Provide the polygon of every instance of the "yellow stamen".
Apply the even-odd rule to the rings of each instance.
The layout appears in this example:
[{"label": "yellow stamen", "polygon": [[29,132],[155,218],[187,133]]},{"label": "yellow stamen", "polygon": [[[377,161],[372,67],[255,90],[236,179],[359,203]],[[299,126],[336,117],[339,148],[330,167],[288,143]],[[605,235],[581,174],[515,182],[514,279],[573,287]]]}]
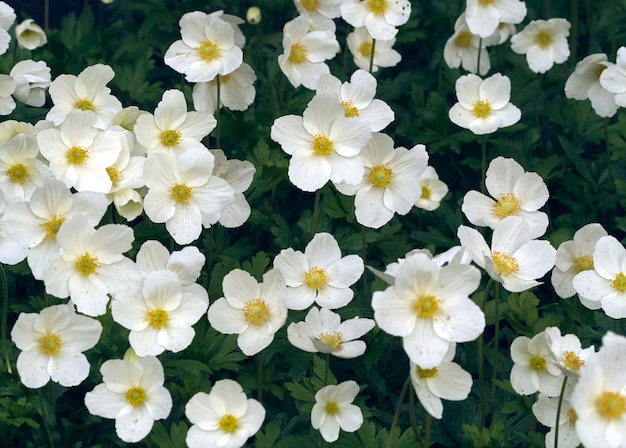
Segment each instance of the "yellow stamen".
[{"label": "yellow stamen", "polygon": [[626,275],[623,274],[625,273],[619,272],[611,284],[612,287],[620,292],[625,292],[626,290]]},{"label": "yellow stamen", "polygon": [[106,168],[107,173],[113,185],[114,185],[119,181],[120,175],[119,170],[113,166],[111,167]]},{"label": "yellow stamen", "polygon": [[372,168],[368,176],[368,180],[374,187],[379,188],[386,188],[391,182],[393,178],[393,171],[386,165],[377,165]]},{"label": "yellow stamen", "polygon": [[361,55],[366,58],[371,58],[372,50],[373,45],[372,42],[363,42],[360,46],[358,50]]},{"label": "yellow stamen", "polygon": [[305,62],[307,58],[308,53],[305,46],[301,43],[297,43],[292,46],[288,58],[288,62],[295,64],[300,64]]},{"label": "yellow stamen", "polygon": [[163,145],[167,147],[174,147],[179,145],[182,139],[182,135],[180,131],[176,130],[167,130],[162,132],[160,136],[160,140]]},{"label": "yellow stamen", "polygon": [[7,172],[7,176],[12,182],[20,185],[25,183],[30,176],[30,174],[27,167],[21,163],[17,163],[9,168]]},{"label": "yellow stamen", "polygon": [[96,274],[98,269],[100,266],[97,256],[93,256],[86,252],[75,262],[75,267],[78,272],[84,277],[88,277],[93,274]]},{"label": "yellow stamen", "polygon": [[575,353],[571,351],[567,351],[563,353],[564,360],[563,361],[564,366],[569,369],[575,371],[579,371],[581,367],[585,365],[585,362]]},{"label": "yellow stamen", "polygon": [[489,116],[491,112],[491,106],[488,100],[479,100],[474,104],[473,111],[473,115],[478,118],[485,118]]},{"label": "yellow stamen", "polygon": [[597,410],[605,420],[615,420],[622,416],[626,411],[626,398],[621,394],[617,392],[605,391],[596,399],[595,404]]},{"label": "yellow stamen", "polygon": [[471,32],[467,31],[461,31],[457,36],[454,41],[458,47],[464,48],[468,48],[471,46],[473,35]]},{"label": "yellow stamen", "polygon": [[147,311],[146,315],[146,319],[153,328],[160,329],[164,328],[167,324],[169,317],[168,312],[164,310],[160,309],[151,310]]},{"label": "yellow stamen", "polygon": [[550,46],[553,41],[553,40],[552,36],[548,30],[540,30],[536,36],[535,41],[535,42],[540,48],[545,49]]},{"label": "yellow stamen", "polygon": [[312,145],[314,155],[319,156],[326,156],[330,155],[334,148],[333,142],[326,137],[322,135],[318,135],[313,138]]},{"label": "yellow stamen", "polygon": [[234,415],[230,414],[224,414],[220,419],[218,424],[221,430],[227,433],[232,433],[237,429],[239,425],[238,420]]},{"label": "yellow stamen", "polygon": [[509,194],[502,195],[493,206],[493,213],[501,220],[509,216],[517,215],[521,207],[521,203],[519,199],[512,193],[507,193]]},{"label": "yellow stamen", "polygon": [[56,334],[47,334],[40,339],[40,350],[43,355],[48,356],[56,356],[60,351],[62,347],[63,343],[62,339]]},{"label": "yellow stamen", "polygon": [[594,263],[592,255],[585,254],[577,258],[574,263],[574,267],[577,273],[587,270],[591,270],[594,269]]},{"label": "yellow stamen", "polygon": [[435,315],[439,309],[439,300],[434,296],[426,295],[428,296],[419,296],[414,304],[414,309],[420,318],[434,320]]},{"label": "yellow stamen", "polygon": [[332,333],[322,333],[318,336],[318,340],[324,344],[328,346],[334,350],[341,350],[343,341],[341,332],[336,332]]},{"label": "yellow stamen", "polygon": [[267,302],[260,298],[256,298],[258,299],[249,300],[245,305],[243,309],[245,321],[252,325],[256,326],[260,326],[264,324],[269,318],[269,308]]},{"label": "yellow stamen", "polygon": [[320,1],[318,0],[301,0],[300,2],[303,8],[309,12],[316,12],[320,5]]},{"label": "yellow stamen", "polygon": [[438,370],[436,367],[429,369],[424,369],[419,366],[416,365],[416,373],[419,378],[432,378],[437,376],[438,374]]},{"label": "yellow stamen", "polygon": [[547,369],[547,364],[546,359],[540,356],[533,356],[531,360],[530,365],[533,370],[540,371],[546,371]]},{"label": "yellow stamen", "polygon": [[368,4],[370,11],[376,15],[383,15],[387,8],[387,0],[368,0]]},{"label": "yellow stamen", "polygon": [[211,41],[206,40],[201,42],[199,47],[197,51],[200,58],[201,59],[206,62],[210,62],[220,57],[220,51],[217,45]]},{"label": "yellow stamen", "polygon": [[520,269],[516,259],[505,253],[500,252],[496,252],[492,252],[492,260],[494,265],[494,269],[497,274],[503,277],[516,273]]},{"label": "yellow stamen", "polygon": [[127,402],[134,408],[138,407],[145,401],[147,397],[144,389],[140,387],[133,387],[126,392],[125,397]]},{"label": "yellow stamen", "polygon": [[342,101],[342,105],[344,109],[345,114],[345,118],[346,117],[350,118],[359,117],[359,112],[357,108],[355,107],[351,101]]},{"label": "yellow stamen", "polygon": [[334,402],[328,402],[326,406],[326,412],[331,415],[338,413],[339,409],[337,404]]},{"label": "yellow stamen", "polygon": [[88,151],[81,147],[73,146],[68,151],[66,155],[67,162],[72,165],[84,165],[86,161],[89,157]]},{"label": "yellow stamen", "polygon": [[431,190],[426,186],[422,186],[421,189],[421,199],[430,199],[431,194]]},{"label": "yellow stamen", "polygon": [[89,100],[85,98],[78,100],[75,104],[75,109],[79,109],[85,111],[89,110],[94,111],[95,107],[93,103]]},{"label": "yellow stamen", "polygon": [[192,196],[192,188],[184,184],[176,184],[171,188],[170,192],[172,197],[176,203],[180,203],[188,205],[190,204],[190,199]]},{"label": "yellow stamen", "polygon": [[56,239],[56,236],[61,226],[66,218],[55,215],[51,220],[47,222],[39,225],[46,231],[45,239]]},{"label": "yellow stamen", "polygon": [[304,274],[304,282],[309,288],[314,289],[320,289],[325,285],[327,281],[327,277],[325,271],[321,268],[317,267],[313,267]]}]

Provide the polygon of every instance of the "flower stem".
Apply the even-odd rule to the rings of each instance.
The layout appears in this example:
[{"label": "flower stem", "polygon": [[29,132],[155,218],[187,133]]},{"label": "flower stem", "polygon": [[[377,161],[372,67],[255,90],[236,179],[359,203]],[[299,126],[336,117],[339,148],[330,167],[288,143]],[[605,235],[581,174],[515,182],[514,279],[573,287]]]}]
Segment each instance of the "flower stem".
[{"label": "flower stem", "polygon": [[[366,264],[367,248],[367,239],[366,241],[367,231],[363,225],[361,233],[361,256],[363,260],[364,264]],[[367,269],[363,272],[362,279],[362,299],[365,300],[368,296],[368,288],[367,279],[366,272],[367,274]]]},{"label": "flower stem", "polygon": [[328,381],[330,369],[330,353],[325,353],[325,363],[324,380],[324,384],[327,385],[328,385]]},{"label": "flower stem", "polygon": [[385,447],[387,448],[391,448],[393,439],[392,436],[395,429],[397,427],[400,413],[405,396],[411,382],[410,373],[403,386],[398,399],[395,412],[389,432],[387,441]]},{"label": "flower stem", "polygon": [[[485,427],[486,415],[485,386],[484,375],[484,336],[482,332],[478,339],[477,356],[478,360],[477,364],[479,384],[480,405],[481,417],[481,426]],[[485,288],[484,295],[481,305],[481,309],[484,313],[490,290],[493,284],[494,280],[490,278]]]},{"label": "flower stem", "polygon": [[263,379],[264,375],[263,362],[262,357],[258,357],[257,359],[258,363],[257,376],[257,388],[258,386],[257,398],[260,403],[262,403],[263,387]]},{"label": "flower stem", "polygon": [[415,400],[415,392],[413,387],[411,387],[412,391],[413,392],[409,392],[409,415],[410,419],[411,427],[414,433],[419,446],[424,447],[422,448],[427,448],[421,435],[419,427],[417,425],[416,415]]},{"label": "flower stem", "polygon": [[426,412],[425,423],[425,434],[423,442],[423,446],[424,448],[428,448],[430,445],[430,441],[431,427],[432,417],[430,413]]},{"label": "flower stem", "polygon": [[3,302],[1,324],[1,336],[2,348],[5,360],[7,371],[10,375],[12,372],[10,361],[8,340],[6,336],[7,328],[7,321],[9,301],[8,298],[8,288],[7,279],[3,264],[0,263],[0,284],[2,287],[3,298]]},{"label": "flower stem", "polygon": [[[495,285],[495,300],[494,313],[495,317],[494,328],[494,335],[493,339],[494,353],[499,353],[499,313],[500,295],[500,291],[501,287],[499,283]],[[496,358],[496,362],[493,365],[492,370],[491,393],[491,399],[495,400],[496,387],[496,383],[498,368],[498,361]]]},{"label": "flower stem", "polygon": [[374,60],[375,51],[376,39],[373,39],[372,42],[371,52],[370,56],[369,67],[369,73],[372,73],[373,70]]},{"label": "flower stem", "polygon": [[560,417],[563,399],[566,386],[568,378],[568,376],[565,376],[562,385],[559,397],[557,408],[556,418],[555,425],[555,437],[554,448],[558,448],[559,433]]},{"label": "flower stem", "polygon": [[480,63],[482,48],[482,44],[483,40],[481,36],[479,39],[479,43],[477,57],[477,63],[476,74],[480,76]]},{"label": "flower stem", "polygon": [[54,448],[54,444],[51,430],[49,424],[45,407],[45,404],[41,387],[38,391],[38,394],[41,410],[42,419],[43,421],[47,439],[48,440],[48,444],[50,448]]},{"label": "flower stem", "polygon": [[481,192],[486,195],[486,182],[485,184],[486,176],[487,154],[486,147],[487,137],[486,135],[482,137],[481,148],[482,163],[481,166]]}]

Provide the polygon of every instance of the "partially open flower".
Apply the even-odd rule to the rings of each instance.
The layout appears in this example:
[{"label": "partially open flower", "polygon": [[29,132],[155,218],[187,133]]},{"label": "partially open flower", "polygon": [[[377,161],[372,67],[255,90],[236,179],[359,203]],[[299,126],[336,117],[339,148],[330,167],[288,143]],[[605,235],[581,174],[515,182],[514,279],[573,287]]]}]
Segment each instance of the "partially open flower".
[{"label": "partially open flower", "polygon": [[16,26],[15,32],[17,41],[20,47],[30,50],[33,50],[47,44],[47,37],[43,29],[35,23],[33,19],[25,19],[23,22]]}]

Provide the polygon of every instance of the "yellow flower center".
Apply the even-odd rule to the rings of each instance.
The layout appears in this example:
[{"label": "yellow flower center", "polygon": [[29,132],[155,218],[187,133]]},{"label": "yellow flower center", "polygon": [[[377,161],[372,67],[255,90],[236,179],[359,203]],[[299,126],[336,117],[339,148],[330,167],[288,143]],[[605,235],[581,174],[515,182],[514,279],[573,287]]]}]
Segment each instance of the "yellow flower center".
[{"label": "yellow flower center", "polygon": [[372,50],[373,45],[372,42],[363,42],[360,46],[358,50],[359,52],[362,56],[367,58],[371,58]]},{"label": "yellow flower center", "polygon": [[479,100],[474,104],[473,111],[473,115],[478,118],[485,118],[489,116],[491,112],[491,106],[488,100]]},{"label": "yellow flower center", "polygon": [[618,392],[605,391],[596,399],[595,404],[597,410],[605,420],[614,420],[622,416],[626,411],[626,398]]},{"label": "yellow flower center", "polygon": [[225,74],[227,75],[217,75],[212,82],[216,84],[217,83],[217,79],[219,78],[220,84],[223,85],[228,83],[229,81],[230,83],[231,75],[229,74]]},{"label": "yellow flower center", "polygon": [[496,0],[479,0],[479,4],[482,6],[487,6],[493,3]]},{"label": "yellow flower center", "polygon": [[46,232],[45,239],[55,239],[58,232],[65,219],[64,217],[60,217],[57,215],[49,221],[40,225]]},{"label": "yellow flower center", "polygon": [[86,252],[75,262],[75,267],[78,272],[84,277],[88,277],[93,274],[96,274],[98,269],[100,266],[97,257],[93,256]]},{"label": "yellow flower center", "polygon": [[206,62],[210,62],[220,57],[220,51],[217,45],[211,41],[206,40],[201,42],[199,47],[197,51],[200,58],[201,59]]},{"label": "yellow flower center", "polygon": [[593,270],[594,266],[593,256],[586,254],[576,258],[574,263],[574,267],[577,273],[587,270]]},{"label": "yellow flower center", "polygon": [[433,320],[435,315],[439,309],[439,300],[434,296],[426,295],[428,296],[419,296],[414,304],[414,309],[420,318],[428,319]]},{"label": "yellow flower center", "polygon": [[393,178],[393,171],[386,165],[377,165],[372,168],[368,176],[368,180],[374,187],[379,188],[386,188],[391,182]]},{"label": "yellow flower center", "polygon": [[472,32],[467,31],[463,31],[459,33],[455,39],[455,42],[458,47],[465,48],[469,48],[471,44],[473,36]]},{"label": "yellow flower center", "polygon": [[164,328],[166,326],[169,317],[168,312],[162,309],[151,310],[147,311],[146,315],[146,319],[153,328],[160,329]]},{"label": "yellow flower center", "polygon": [[238,427],[238,419],[234,415],[230,414],[224,414],[220,419],[218,424],[220,428],[223,432],[230,433],[235,432]]},{"label": "yellow flower center", "polygon": [[85,98],[78,100],[75,104],[75,109],[79,109],[85,111],[89,110],[94,111],[95,109],[94,104],[89,100]]},{"label": "yellow flower center", "polygon": [[309,12],[315,12],[319,8],[320,2],[319,0],[301,0],[301,2],[300,2],[304,9],[308,11]]},{"label": "yellow flower center", "polygon": [[626,275],[623,274],[625,273],[619,272],[611,284],[612,287],[620,292],[625,292],[626,290]]},{"label": "yellow flower center", "polygon": [[426,186],[422,186],[421,189],[421,199],[430,199],[431,195],[431,190]]},{"label": "yellow flower center", "polygon": [[48,356],[56,356],[60,351],[62,347],[63,343],[62,339],[56,334],[47,334],[40,339],[40,350],[43,355]]},{"label": "yellow flower center", "polygon": [[256,298],[258,299],[249,300],[245,305],[243,309],[245,321],[252,325],[256,326],[260,326],[264,324],[269,318],[269,308],[267,302],[260,298]]},{"label": "yellow flower center", "polygon": [[72,165],[84,165],[86,161],[89,157],[88,151],[81,147],[73,146],[68,151],[66,155],[67,162]]},{"label": "yellow flower center", "polygon": [[304,281],[307,286],[312,289],[320,289],[325,285],[327,281],[327,277],[325,271],[321,268],[317,267],[313,267],[304,274]]},{"label": "yellow flower center", "polygon": [[192,188],[184,184],[176,184],[171,188],[170,192],[172,197],[176,203],[180,203],[188,205],[190,204],[190,199],[192,196]]},{"label": "yellow flower center", "polygon": [[577,354],[571,351],[567,351],[563,353],[564,360],[563,361],[565,367],[571,370],[575,371],[579,371],[580,369],[585,363]]},{"label": "yellow flower center", "polygon": [[162,132],[160,136],[160,140],[163,145],[167,147],[174,147],[180,144],[182,137],[181,132],[177,130],[167,130]]},{"label": "yellow flower center", "polygon": [[314,155],[319,156],[327,156],[332,153],[333,147],[333,142],[326,137],[322,135],[318,135],[313,138],[312,145]]},{"label": "yellow flower center", "polygon": [[322,333],[318,336],[318,340],[324,344],[328,346],[334,350],[341,350],[343,341],[341,332],[336,332],[332,333]]},{"label": "yellow flower center", "polygon": [[550,46],[553,40],[551,33],[547,30],[542,30],[537,33],[535,40],[535,42],[540,48],[545,49]]},{"label": "yellow flower center", "polygon": [[387,8],[387,1],[385,0],[368,0],[368,4],[370,11],[376,15],[383,15]]},{"label": "yellow flower center", "polygon": [[503,277],[516,273],[520,269],[516,259],[505,253],[500,252],[496,252],[492,252],[492,260],[494,265],[494,269],[497,274]]},{"label": "yellow flower center", "polygon": [[146,399],[146,394],[144,389],[140,387],[133,387],[126,392],[125,397],[127,402],[134,408],[140,406]]},{"label": "yellow flower center", "polygon": [[326,412],[331,415],[338,413],[339,409],[337,404],[333,401],[330,402],[326,404]]},{"label": "yellow flower center", "polygon": [[297,43],[292,46],[288,58],[288,62],[295,64],[300,64],[305,62],[307,58],[308,53],[306,48],[302,43]]},{"label": "yellow flower center", "polygon": [[437,376],[438,375],[438,371],[437,367],[436,367],[429,369],[424,369],[419,366],[416,365],[416,373],[419,378],[432,378]]},{"label": "yellow flower center", "polygon": [[570,408],[567,412],[568,422],[571,427],[574,427],[577,420],[577,415],[574,409],[572,408]]},{"label": "yellow flower center", "polygon": [[350,118],[359,117],[359,112],[357,108],[355,107],[351,101],[342,101],[342,105],[344,109],[345,113],[345,117],[346,117]]},{"label": "yellow flower center", "polygon": [[14,183],[19,184],[24,184],[30,176],[28,169],[25,165],[19,163],[12,166],[8,169],[7,174],[8,178]]},{"label": "yellow flower center", "polygon": [[493,206],[493,214],[497,216],[501,220],[509,216],[517,215],[520,209],[520,200],[513,194],[509,193],[500,197],[497,202]]},{"label": "yellow flower center", "polygon": [[599,63],[596,67],[595,72],[595,79],[598,80],[599,80],[601,75],[603,72],[607,67],[607,66],[600,64]]},{"label": "yellow flower center", "polygon": [[530,365],[533,370],[540,371],[546,371],[547,367],[547,364],[546,359],[540,356],[533,356],[530,362]]},{"label": "yellow flower center", "polygon": [[111,181],[114,186],[119,180],[120,176],[120,174],[117,168],[113,167],[107,167],[106,170]]}]

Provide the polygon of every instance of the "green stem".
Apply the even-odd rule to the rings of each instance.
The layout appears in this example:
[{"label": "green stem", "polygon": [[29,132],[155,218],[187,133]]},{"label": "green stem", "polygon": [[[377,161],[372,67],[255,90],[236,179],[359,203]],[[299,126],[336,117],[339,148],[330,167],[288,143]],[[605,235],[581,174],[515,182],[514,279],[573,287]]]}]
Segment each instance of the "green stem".
[{"label": "green stem", "polygon": [[49,32],[49,0],[45,0],[44,3],[44,30],[47,35]]},{"label": "green stem", "polygon": [[389,432],[388,438],[385,447],[387,448],[391,448],[393,439],[392,436],[395,429],[397,427],[400,413],[405,396],[411,382],[411,378],[409,374],[406,380],[400,393],[396,407],[395,413],[392,422]]},{"label": "green stem", "polygon": [[477,63],[476,74],[480,76],[480,63],[482,48],[482,44],[483,40],[481,36],[479,39],[479,43],[477,57]]},{"label": "green stem", "polygon": [[579,6],[578,4],[578,0],[572,0],[570,5],[571,7],[571,42],[570,46],[572,61],[577,61],[578,33],[578,10]]},{"label": "green stem", "polygon": [[426,412],[425,423],[425,434],[423,442],[423,447],[427,448],[430,446],[430,442],[431,428],[432,417],[430,413]]},{"label": "green stem", "polygon": [[557,408],[556,418],[555,425],[555,437],[554,448],[558,448],[559,432],[560,416],[564,394],[568,378],[568,376],[565,376],[562,385],[559,397]]},{"label": "green stem", "polygon": [[[363,225],[361,233],[361,256],[364,263],[366,264],[367,248],[367,242],[366,238],[367,232],[366,228]],[[365,270],[362,276],[362,297],[365,301],[368,296],[368,292],[367,275],[366,277],[367,270]]]},{"label": "green stem", "polygon": [[216,137],[216,145],[219,150],[221,147],[221,91],[220,74],[216,75],[217,97],[217,107],[215,117],[217,122]]},{"label": "green stem", "polygon": [[1,340],[4,357],[8,373],[11,374],[12,370],[10,360],[10,353],[8,341],[6,336],[7,330],[7,322],[9,302],[7,277],[4,269],[4,265],[0,263],[0,285],[2,286],[3,298],[3,302],[0,333],[1,331]]},{"label": "green stem", "polygon": [[312,218],[311,227],[311,232],[313,236],[317,233],[318,229],[319,211],[320,204],[321,190],[318,189],[315,194],[313,214]]},{"label": "green stem", "polygon": [[[484,380],[484,336],[482,332],[478,339],[477,355],[478,361],[477,363],[478,373],[481,418],[481,426],[484,427],[486,419],[485,381]],[[484,313],[490,290],[494,282],[493,279],[490,278],[485,288],[484,295],[481,305],[481,309]]]},{"label": "green stem", "polygon": [[50,448],[54,448],[54,444],[51,429],[49,425],[45,404],[41,387],[38,391],[38,394],[41,410],[42,419],[43,421],[47,439],[48,440],[48,444]]},{"label": "green stem", "polygon": [[413,391],[409,393],[409,415],[411,427],[414,433],[419,446],[425,448],[424,441],[422,438],[419,427],[417,425],[416,413],[415,400],[415,393],[411,383],[411,388]]},{"label": "green stem", "polygon": [[257,385],[258,389],[257,398],[260,403],[262,403],[263,389],[263,379],[264,375],[263,362],[261,358],[262,357],[258,357],[257,381]]},{"label": "green stem", "polygon": [[371,52],[370,56],[369,67],[369,73],[372,73],[373,70],[374,60],[375,51],[376,39],[373,39],[372,42]]},{"label": "green stem", "polygon": [[330,369],[330,353],[325,353],[325,363],[324,380],[324,384],[327,385],[328,385],[328,381]]}]

